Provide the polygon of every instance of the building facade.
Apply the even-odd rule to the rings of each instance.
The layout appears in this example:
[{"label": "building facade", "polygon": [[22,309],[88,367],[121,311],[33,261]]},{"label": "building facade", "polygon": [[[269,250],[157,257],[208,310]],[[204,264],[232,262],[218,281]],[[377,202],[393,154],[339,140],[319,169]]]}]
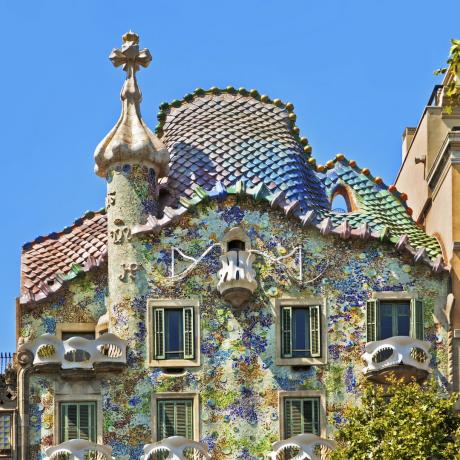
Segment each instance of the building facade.
[{"label": "building facade", "polygon": [[[141,96],[135,73],[150,63],[150,52],[140,49],[136,33],[125,33],[121,48],[112,50],[111,63],[127,72],[121,94],[123,114],[95,151],[96,173],[108,182],[105,208],[88,213],[60,232],[37,238],[23,247],[21,291],[17,307],[17,393],[8,401],[11,427],[9,458],[24,460],[70,458],[158,459],[160,447],[181,460],[185,449],[211,459],[261,459],[283,447],[278,441],[293,439],[312,459],[311,446],[329,441],[346,405],[359,401],[359,382],[365,378],[383,384],[390,372],[421,381],[432,375],[443,390],[452,385],[449,309],[450,280],[438,239],[421,229],[412,219],[406,195],[340,154],[323,166],[317,165],[306,138],[300,137],[293,105],[243,88],[198,90],[161,107],[155,135],[142,121],[140,109]],[[348,207],[343,213],[332,210],[335,196],[343,195]],[[0,423],[7,410],[0,405]]]},{"label": "building facade", "polygon": [[453,78],[460,83],[460,76],[454,76],[449,70],[441,85],[436,85],[421,116],[418,126],[406,128],[403,133],[402,154],[402,164],[396,182],[397,186],[411,191],[407,203],[413,210],[413,218],[428,234],[437,237],[443,252],[443,257],[450,272],[451,294],[448,301],[449,341],[452,350],[449,371],[453,389],[458,392],[460,388],[460,311],[455,306],[455,299],[460,297],[460,264],[459,260],[460,234],[460,109],[447,95],[447,87]]}]

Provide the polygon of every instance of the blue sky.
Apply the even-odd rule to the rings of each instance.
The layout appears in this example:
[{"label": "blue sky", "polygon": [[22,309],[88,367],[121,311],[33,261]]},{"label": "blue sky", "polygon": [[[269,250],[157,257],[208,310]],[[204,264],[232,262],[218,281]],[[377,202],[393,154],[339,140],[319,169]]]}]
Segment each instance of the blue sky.
[{"label": "blue sky", "polygon": [[0,307],[2,314],[0,351],[13,351],[15,347],[15,298],[19,293],[21,244],[38,236],[61,230],[89,209],[99,209],[104,205],[105,182],[93,173],[93,150],[116,121],[120,111],[119,95],[124,72],[113,68],[107,57],[111,49],[120,45],[122,34],[131,28],[141,35],[141,46],[149,48],[153,56],[152,65],[138,75],[144,97],[143,114],[147,123],[154,128],[159,103],[179,98],[196,87],[227,86],[254,88],[270,96],[294,103],[301,134],[309,139],[319,163],[324,163],[340,151],[392,184],[400,164],[403,127],[416,125],[433,86],[440,79],[431,72],[446,61],[450,38],[460,36],[460,2],[396,1],[357,0],[353,1],[264,0],[208,1],[176,0],[126,1],[40,1],[0,0],[0,28],[2,35],[0,84],[2,95],[0,114],[1,152],[3,176],[0,182],[3,223],[0,227],[2,246],[2,262],[0,266]]}]

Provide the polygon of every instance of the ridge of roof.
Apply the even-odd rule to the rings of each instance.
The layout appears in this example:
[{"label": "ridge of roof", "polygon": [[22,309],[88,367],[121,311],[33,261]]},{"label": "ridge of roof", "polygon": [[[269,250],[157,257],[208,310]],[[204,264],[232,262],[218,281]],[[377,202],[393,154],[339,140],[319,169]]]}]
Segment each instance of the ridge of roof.
[{"label": "ridge of roof", "polygon": [[[339,236],[343,239],[357,238],[366,240],[370,238],[393,243],[398,251],[407,251],[413,258],[415,263],[423,262],[429,265],[434,272],[440,272],[446,269],[443,260],[440,247],[426,247],[415,244],[407,233],[398,233],[387,225],[377,224],[365,220],[359,225],[355,222],[353,226],[347,218],[348,214],[329,212],[322,214],[317,210],[310,210],[302,214],[299,200],[291,201],[286,200],[284,191],[273,193],[263,183],[251,188],[243,181],[239,181],[234,185],[226,187],[219,183],[209,192],[198,185],[192,198],[180,198],[181,207],[177,209],[166,207],[162,218],[150,217],[145,225],[137,225],[132,228],[132,234],[158,233],[165,227],[177,220],[191,208],[209,199],[215,199],[220,200],[224,199],[229,195],[247,195],[258,201],[267,201],[271,207],[281,209],[287,217],[291,216],[299,219],[304,227],[308,225],[316,228],[324,235],[333,234]],[[414,229],[437,243],[436,239],[429,237],[412,222]],[[364,218],[368,215],[364,213]]]},{"label": "ridge of roof", "polygon": [[40,244],[47,240],[57,240],[62,235],[71,233],[74,228],[80,226],[84,223],[85,219],[91,219],[95,216],[100,215],[105,215],[106,211],[105,207],[95,211],[87,210],[82,216],[76,219],[71,225],[64,227],[61,231],[57,232],[52,232],[46,235],[40,235],[33,240],[28,242],[23,243],[22,248],[24,253],[33,248],[35,244]]},{"label": "ridge of roof", "polygon": [[407,204],[408,197],[407,193],[399,191],[395,184],[388,185],[384,183],[383,179],[379,176],[374,176],[366,166],[362,168],[358,166],[356,161],[347,159],[343,153],[338,153],[335,157],[328,161],[323,165],[316,165],[316,159],[312,156],[307,160],[317,173],[324,173],[328,170],[332,170],[336,165],[339,162],[352,168],[356,172],[365,175],[371,181],[378,185],[383,189],[385,189],[391,194],[398,199],[402,206],[405,208],[408,215],[412,217],[413,211]]},{"label": "ridge of roof", "polygon": [[312,147],[309,143],[308,138],[300,136],[300,128],[295,124],[297,117],[294,111],[294,105],[290,102],[285,102],[277,98],[273,99],[263,93],[262,95],[255,89],[249,90],[243,87],[237,89],[231,85],[224,88],[212,87],[206,90],[202,88],[197,88],[192,92],[185,95],[180,99],[176,99],[169,103],[165,102],[161,103],[159,107],[159,111],[157,115],[158,123],[154,130],[160,139],[164,133],[163,128],[168,114],[171,108],[179,108],[183,104],[192,102],[195,98],[207,95],[222,95],[220,94],[240,95],[246,97],[251,97],[255,100],[288,111],[288,115],[290,132],[294,137],[303,147],[304,152],[308,158],[312,152]]}]

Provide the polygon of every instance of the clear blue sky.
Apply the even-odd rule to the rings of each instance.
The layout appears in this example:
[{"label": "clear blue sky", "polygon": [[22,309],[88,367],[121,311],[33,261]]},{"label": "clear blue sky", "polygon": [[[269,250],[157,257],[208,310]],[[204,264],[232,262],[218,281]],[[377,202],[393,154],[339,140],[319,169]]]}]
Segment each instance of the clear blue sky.
[{"label": "clear blue sky", "polygon": [[120,112],[119,95],[124,72],[113,68],[107,57],[111,49],[120,45],[122,34],[131,28],[141,35],[141,46],[149,47],[154,59],[150,67],[140,72],[139,79],[144,96],[143,117],[151,127],[155,126],[159,103],[179,98],[197,87],[240,85],[294,103],[302,135],[309,138],[319,162],[323,163],[341,151],[391,184],[400,166],[402,128],[416,125],[433,86],[440,79],[431,72],[446,61],[450,38],[460,36],[460,3],[415,0],[395,1],[356,0],[352,1],[264,0],[210,1],[177,0],[123,1],[38,1],[0,0],[1,72],[0,144],[3,174],[0,183],[2,200],[0,302],[1,314],[0,352],[15,348],[15,298],[19,292],[21,244],[41,235],[60,230],[89,209],[98,209],[104,205],[105,183],[94,175],[92,155],[95,147],[116,121]]}]

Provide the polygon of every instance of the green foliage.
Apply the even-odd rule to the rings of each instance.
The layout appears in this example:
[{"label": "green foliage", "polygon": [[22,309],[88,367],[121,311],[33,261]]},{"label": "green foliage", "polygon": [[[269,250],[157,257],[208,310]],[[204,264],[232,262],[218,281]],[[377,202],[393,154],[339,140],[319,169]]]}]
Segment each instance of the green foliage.
[{"label": "green foliage", "polygon": [[407,383],[393,379],[387,388],[378,385],[364,384],[362,402],[361,406],[348,407],[345,411],[345,421],[339,425],[336,435],[338,447],[332,454],[332,460],[423,460],[460,459],[460,415],[453,411],[458,395],[441,396],[434,382],[421,386],[415,382]]},{"label": "green foliage", "polygon": [[433,73],[437,75],[449,73],[453,78],[448,79],[445,88],[445,93],[448,98],[450,98],[450,104],[445,107],[445,111],[449,113],[453,112],[453,106],[460,106],[460,89],[459,82],[454,78],[460,74],[460,40],[452,39],[451,42],[451,46],[448,59],[447,61],[448,67],[438,69]]}]

